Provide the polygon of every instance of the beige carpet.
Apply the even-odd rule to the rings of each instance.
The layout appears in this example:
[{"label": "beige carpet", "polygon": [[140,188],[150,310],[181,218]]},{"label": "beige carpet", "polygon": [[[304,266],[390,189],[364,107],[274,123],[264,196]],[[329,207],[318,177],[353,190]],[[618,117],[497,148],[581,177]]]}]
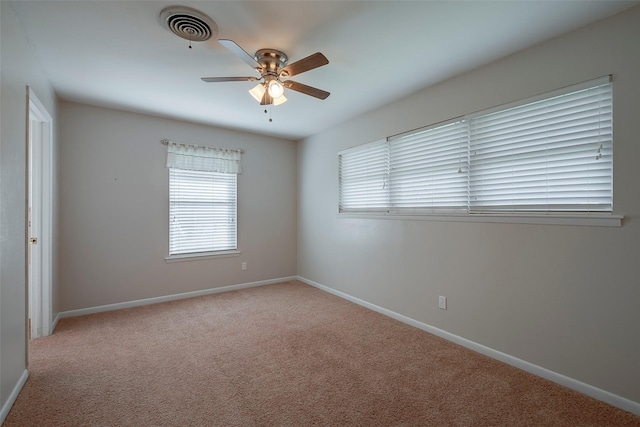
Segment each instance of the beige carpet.
[{"label": "beige carpet", "polygon": [[31,342],[31,374],[3,426],[449,426],[640,426],[640,418],[509,366],[296,281],[137,308],[60,320],[54,335]]}]

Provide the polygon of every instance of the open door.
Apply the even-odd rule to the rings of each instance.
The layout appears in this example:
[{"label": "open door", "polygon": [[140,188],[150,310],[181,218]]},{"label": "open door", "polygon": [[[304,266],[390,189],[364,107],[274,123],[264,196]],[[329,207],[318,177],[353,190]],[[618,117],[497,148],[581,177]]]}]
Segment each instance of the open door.
[{"label": "open door", "polygon": [[28,122],[28,198],[27,239],[28,251],[27,255],[28,293],[28,332],[31,339],[49,335],[51,331],[52,315],[52,206],[53,184],[52,151],[52,118],[30,88],[28,88],[29,113]]}]

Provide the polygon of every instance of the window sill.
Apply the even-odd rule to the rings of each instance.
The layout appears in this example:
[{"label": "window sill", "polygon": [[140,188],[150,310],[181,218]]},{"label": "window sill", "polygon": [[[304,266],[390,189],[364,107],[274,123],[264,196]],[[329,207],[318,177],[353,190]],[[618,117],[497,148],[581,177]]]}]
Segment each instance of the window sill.
[{"label": "window sill", "polygon": [[379,212],[381,213],[341,213],[337,214],[337,218],[378,219],[393,220],[420,221],[463,222],[500,223],[554,225],[622,227],[624,216],[620,215],[604,214],[571,214],[551,213],[547,214],[543,213],[517,213],[512,214],[508,213],[497,214],[429,214],[425,213],[415,214],[409,214],[387,213]]},{"label": "window sill", "polygon": [[232,257],[239,256],[242,252],[238,250],[232,250],[228,251],[211,252],[192,254],[174,255],[166,257],[165,260],[166,263],[170,263],[188,261],[193,261],[213,259],[219,258]]}]

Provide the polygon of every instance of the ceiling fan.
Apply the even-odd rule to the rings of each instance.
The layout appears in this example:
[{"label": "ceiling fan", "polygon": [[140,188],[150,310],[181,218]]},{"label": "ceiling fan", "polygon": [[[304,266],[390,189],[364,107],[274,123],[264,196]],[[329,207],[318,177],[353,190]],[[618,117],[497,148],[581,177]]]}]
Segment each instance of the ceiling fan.
[{"label": "ceiling fan", "polygon": [[258,72],[261,77],[203,77],[202,81],[209,82],[252,81],[259,81],[260,83],[248,92],[262,105],[279,105],[285,102],[284,89],[289,89],[323,100],[330,96],[329,92],[297,82],[283,79],[323,66],[330,62],[320,51],[288,65],[288,58],[286,54],[278,50],[272,49],[259,49],[253,57],[232,40],[220,39],[219,43]]}]

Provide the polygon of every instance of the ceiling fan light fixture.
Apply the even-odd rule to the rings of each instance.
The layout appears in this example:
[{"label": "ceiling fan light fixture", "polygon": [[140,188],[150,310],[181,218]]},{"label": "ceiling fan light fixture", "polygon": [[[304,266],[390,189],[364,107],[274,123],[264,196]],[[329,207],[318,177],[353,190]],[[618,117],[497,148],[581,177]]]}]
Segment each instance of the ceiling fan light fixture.
[{"label": "ceiling fan light fixture", "polygon": [[285,88],[323,100],[328,97],[330,93],[298,82],[287,80],[283,82],[279,78],[297,75],[328,64],[329,62],[323,54],[317,52],[289,65],[287,55],[276,49],[260,49],[252,56],[236,43],[228,39],[222,39],[218,42],[239,58],[261,74],[260,78],[252,77],[204,77],[200,80],[207,82],[260,81],[256,86],[249,91],[252,97],[262,105],[271,105],[275,106],[283,104],[288,99],[284,96]]},{"label": "ceiling fan light fixture", "polygon": [[274,106],[278,106],[278,105],[282,104],[287,101],[287,98],[283,95],[281,95],[281,96],[277,98],[273,98],[273,104]]},{"label": "ceiling fan light fixture", "polygon": [[256,101],[261,102],[264,95],[266,91],[266,89],[263,83],[260,83],[253,88],[249,91],[249,92],[254,99],[256,99]]},{"label": "ceiling fan light fixture", "polygon": [[284,88],[282,84],[276,79],[274,79],[269,81],[268,86],[268,90],[269,96],[270,96],[274,99],[276,99],[282,97],[284,93]]}]

